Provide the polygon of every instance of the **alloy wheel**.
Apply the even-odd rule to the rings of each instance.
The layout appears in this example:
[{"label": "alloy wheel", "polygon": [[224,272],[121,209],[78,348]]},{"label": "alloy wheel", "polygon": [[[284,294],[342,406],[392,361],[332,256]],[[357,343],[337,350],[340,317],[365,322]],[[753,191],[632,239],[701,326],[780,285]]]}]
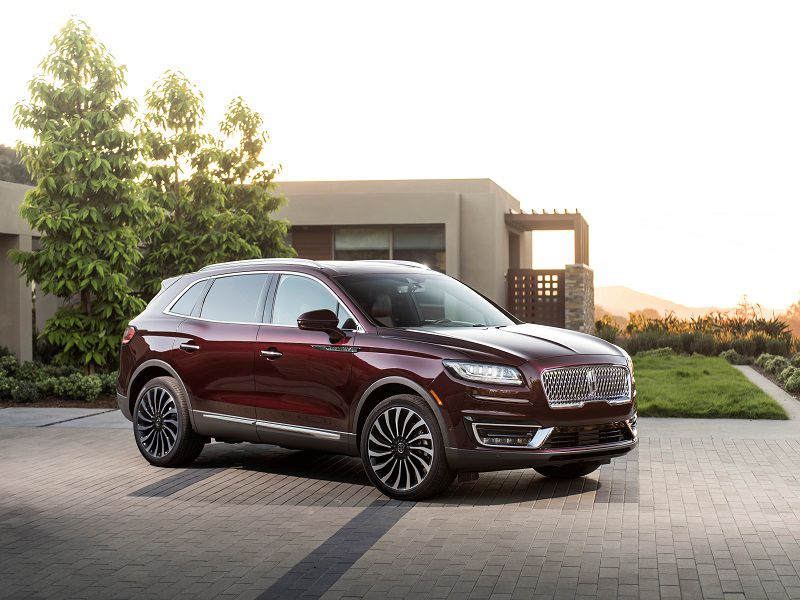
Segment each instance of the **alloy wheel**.
[{"label": "alloy wheel", "polygon": [[369,462],[375,474],[386,486],[396,491],[406,491],[417,487],[426,477],[430,471],[434,460],[433,439],[429,428],[422,416],[412,409],[404,406],[394,406],[387,409],[377,417],[370,428],[367,447]]},{"label": "alloy wheel", "polygon": [[169,391],[162,387],[153,387],[147,390],[139,402],[136,418],[137,431],[141,445],[150,455],[156,458],[163,457],[171,451],[177,440],[179,431],[177,406],[175,400]]}]

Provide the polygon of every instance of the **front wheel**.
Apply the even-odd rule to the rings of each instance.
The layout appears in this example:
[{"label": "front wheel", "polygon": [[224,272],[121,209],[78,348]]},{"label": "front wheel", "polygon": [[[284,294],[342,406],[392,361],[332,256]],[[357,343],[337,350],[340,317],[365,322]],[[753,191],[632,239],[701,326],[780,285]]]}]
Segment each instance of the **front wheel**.
[{"label": "front wheel", "polygon": [[403,500],[419,500],[436,495],[449,487],[456,475],[449,467],[446,460],[442,435],[435,416],[425,401],[417,396],[404,394],[391,397],[379,403],[370,413],[361,434],[360,449],[363,463],[368,476],[374,485],[383,493],[392,498]]},{"label": "front wheel", "polygon": [[597,470],[603,463],[599,462],[582,462],[580,463],[573,463],[557,466],[546,466],[534,467],[534,470],[545,477],[557,479],[572,479],[585,476]]},{"label": "front wheel", "polygon": [[198,457],[205,444],[205,438],[198,435],[192,430],[189,415],[189,406],[182,389],[173,377],[162,376],[149,381],[142,389],[135,404],[133,418],[135,440],[141,453],[151,464],[162,467],[175,467],[188,465]]}]

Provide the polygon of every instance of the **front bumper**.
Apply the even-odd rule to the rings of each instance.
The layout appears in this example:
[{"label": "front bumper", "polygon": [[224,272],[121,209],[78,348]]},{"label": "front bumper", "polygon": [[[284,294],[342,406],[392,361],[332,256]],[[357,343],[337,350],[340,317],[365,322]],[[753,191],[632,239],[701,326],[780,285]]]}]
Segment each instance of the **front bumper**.
[{"label": "front bumper", "polygon": [[628,453],[638,445],[638,436],[632,439],[619,442],[574,448],[541,449],[537,450],[496,450],[488,448],[472,449],[446,448],[445,451],[449,467],[457,471],[482,472],[524,468],[547,465],[581,462],[595,462],[608,463],[611,459]]}]

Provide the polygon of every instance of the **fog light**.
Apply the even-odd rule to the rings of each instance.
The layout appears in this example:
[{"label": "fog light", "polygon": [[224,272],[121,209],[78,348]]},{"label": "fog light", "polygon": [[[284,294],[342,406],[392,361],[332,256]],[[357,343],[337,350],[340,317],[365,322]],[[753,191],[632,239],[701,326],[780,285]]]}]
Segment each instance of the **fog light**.
[{"label": "fog light", "polygon": [[473,429],[478,442],[482,445],[496,447],[528,447],[540,427],[533,425],[517,425],[487,424],[473,423]]}]

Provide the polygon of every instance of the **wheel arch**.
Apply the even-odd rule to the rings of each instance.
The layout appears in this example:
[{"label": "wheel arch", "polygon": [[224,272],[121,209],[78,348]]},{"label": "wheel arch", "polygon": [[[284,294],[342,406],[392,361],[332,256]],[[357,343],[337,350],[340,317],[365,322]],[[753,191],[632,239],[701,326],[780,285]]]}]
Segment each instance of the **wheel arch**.
[{"label": "wheel arch", "polygon": [[428,404],[436,418],[444,441],[445,447],[449,446],[448,428],[439,407],[434,400],[429,391],[416,382],[405,377],[399,376],[387,376],[372,383],[362,394],[359,399],[353,416],[352,429],[354,434],[355,452],[359,453],[361,430],[369,414],[374,407],[383,400],[392,396],[405,393],[419,396]]},{"label": "wheel arch", "polygon": [[192,408],[191,397],[188,390],[179,374],[167,363],[158,359],[149,359],[141,364],[134,372],[130,380],[127,391],[128,395],[128,402],[130,414],[133,415],[134,406],[140,392],[147,382],[159,376],[169,376],[174,378],[182,390],[184,395],[189,405],[189,417],[193,428],[194,426],[194,414]]}]

